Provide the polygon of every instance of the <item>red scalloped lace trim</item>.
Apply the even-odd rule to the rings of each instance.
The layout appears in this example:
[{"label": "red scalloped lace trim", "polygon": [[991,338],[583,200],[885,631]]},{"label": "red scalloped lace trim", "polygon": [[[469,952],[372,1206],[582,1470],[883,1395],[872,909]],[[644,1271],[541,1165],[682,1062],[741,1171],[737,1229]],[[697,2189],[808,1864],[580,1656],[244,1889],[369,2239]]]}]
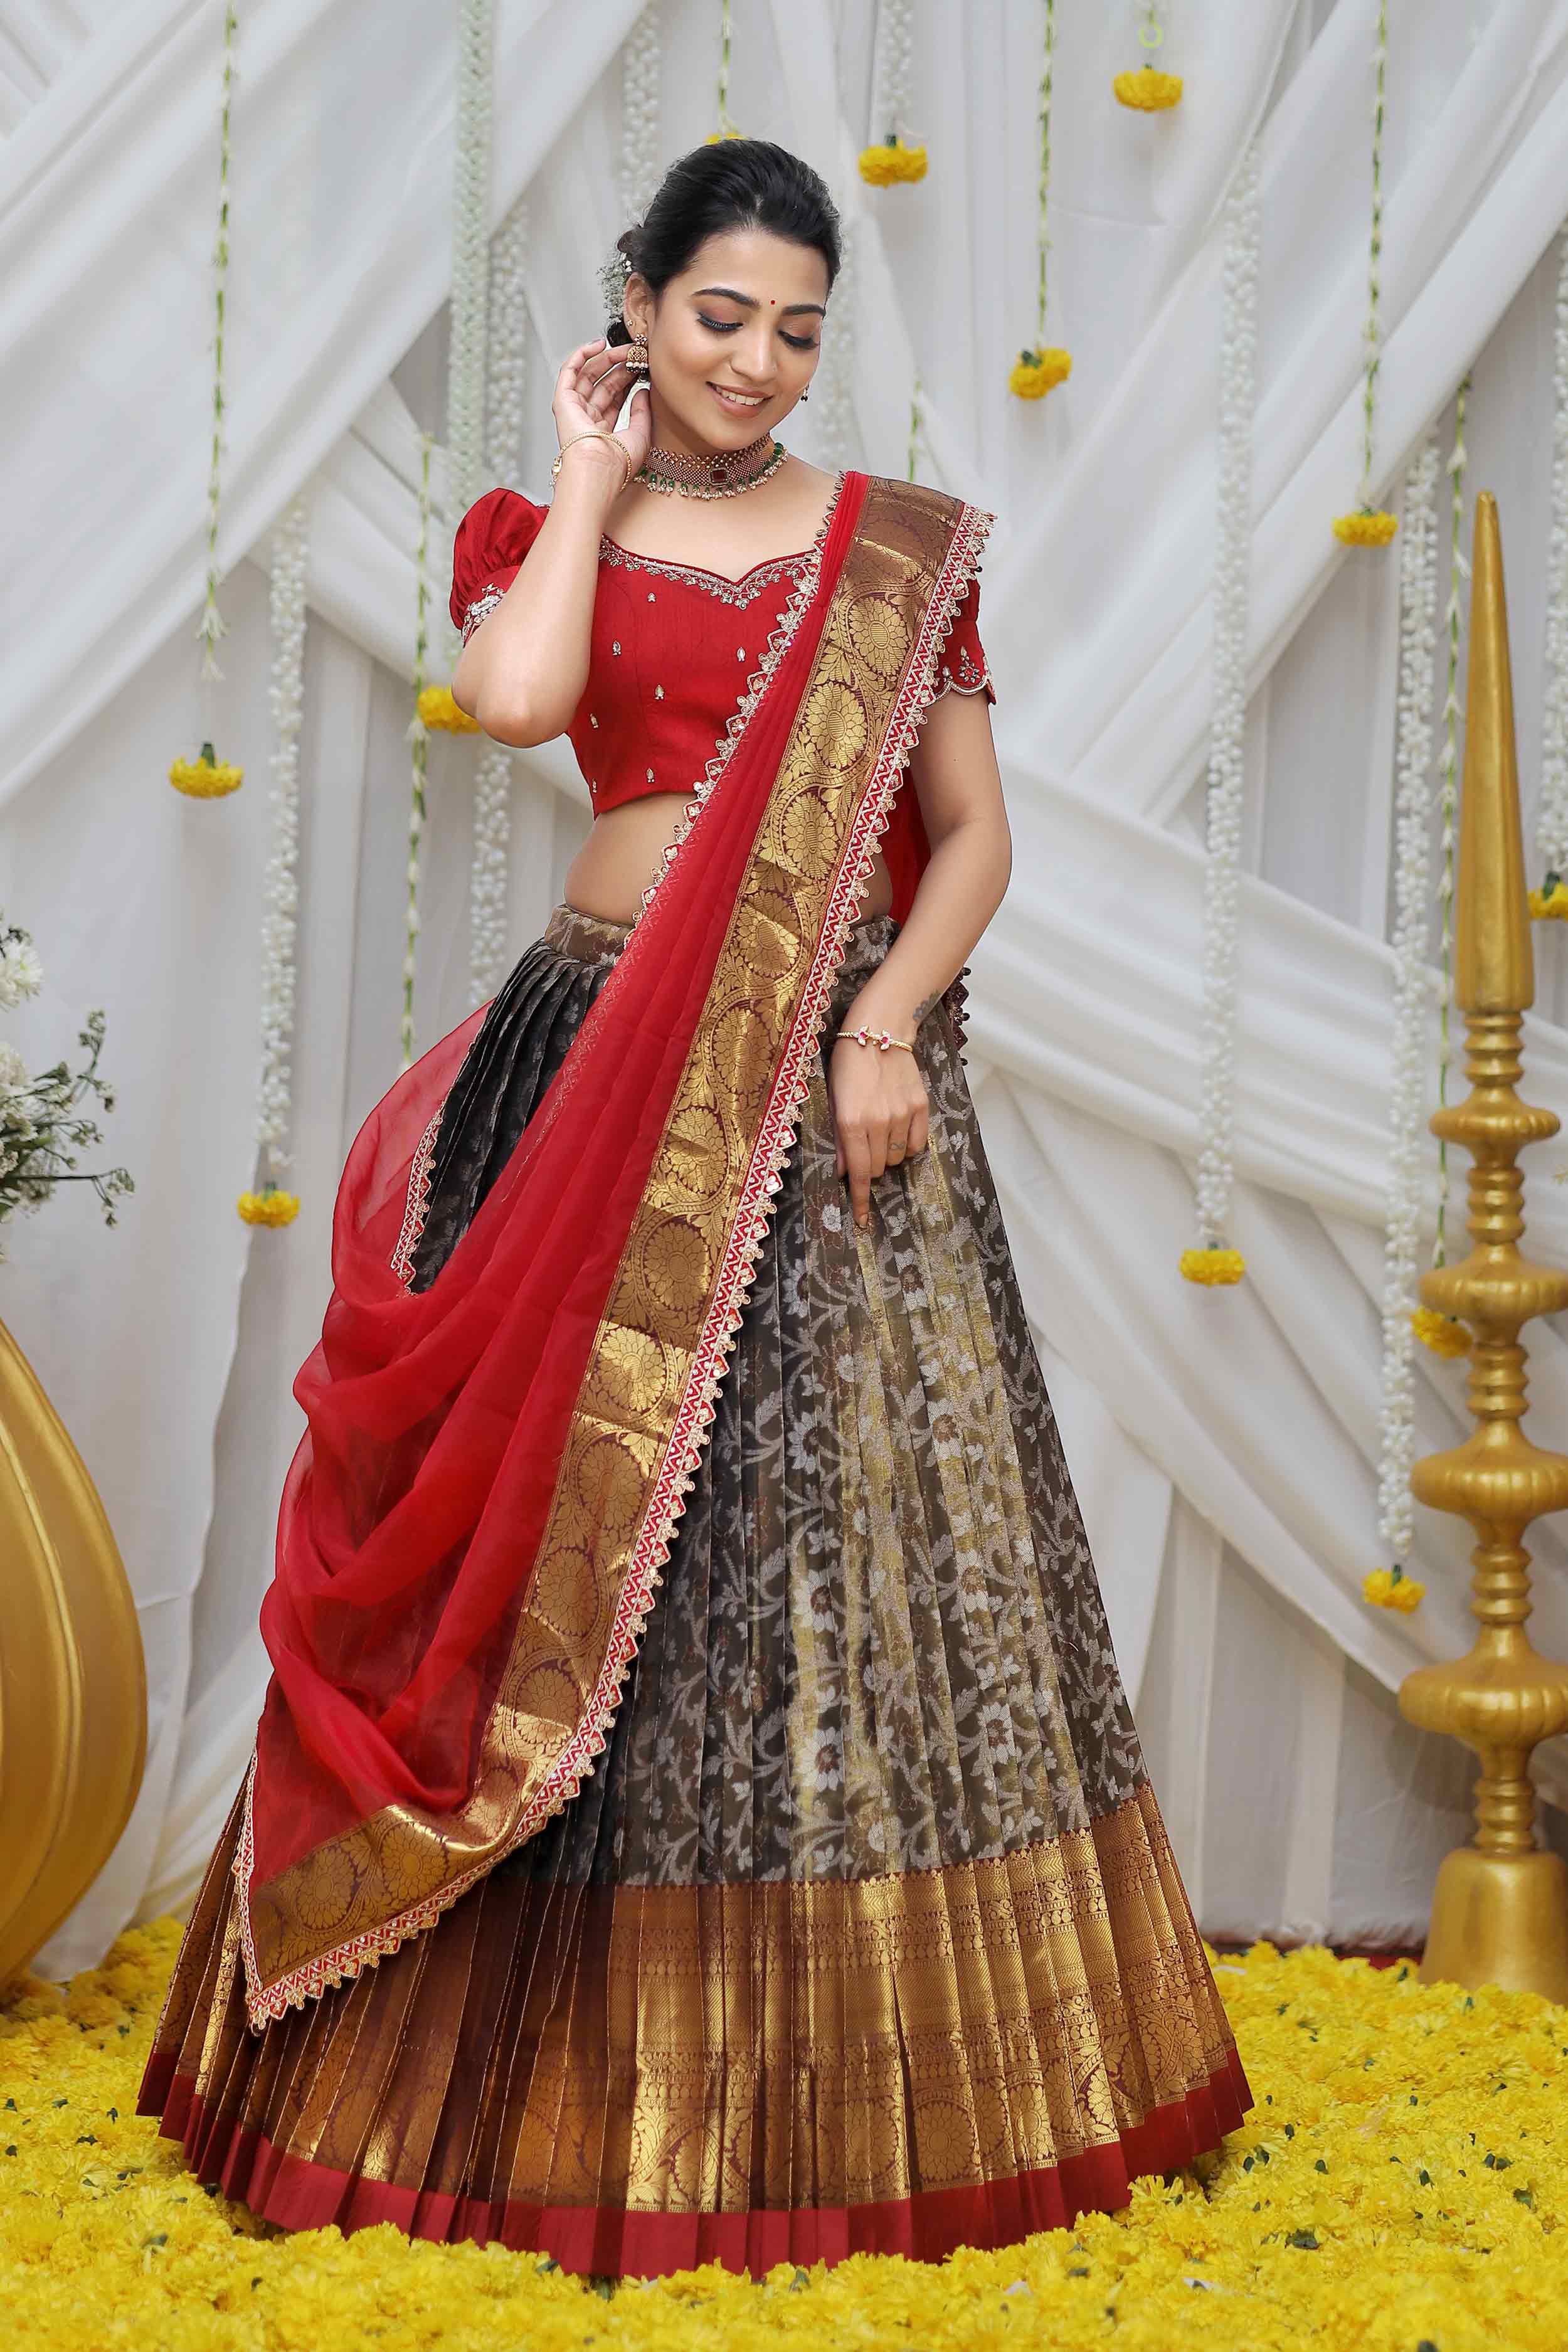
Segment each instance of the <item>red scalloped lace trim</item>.
[{"label": "red scalloped lace trim", "polygon": [[412,1254],[422,1232],[427,1213],[433,1155],[445,1108],[445,1096],[422,1134],[411,1164],[405,1218],[390,1263],[392,1270],[405,1286],[412,1281]]}]

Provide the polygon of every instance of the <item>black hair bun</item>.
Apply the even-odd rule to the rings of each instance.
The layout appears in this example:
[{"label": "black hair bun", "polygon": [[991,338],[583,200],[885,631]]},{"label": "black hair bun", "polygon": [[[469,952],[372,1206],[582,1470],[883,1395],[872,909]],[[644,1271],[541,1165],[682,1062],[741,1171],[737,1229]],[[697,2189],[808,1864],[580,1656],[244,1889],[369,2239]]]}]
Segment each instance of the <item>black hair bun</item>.
[{"label": "black hair bun", "polygon": [[605,341],[612,345],[629,343],[634,340],[630,331],[623,319],[617,317],[610,320],[605,331]]}]

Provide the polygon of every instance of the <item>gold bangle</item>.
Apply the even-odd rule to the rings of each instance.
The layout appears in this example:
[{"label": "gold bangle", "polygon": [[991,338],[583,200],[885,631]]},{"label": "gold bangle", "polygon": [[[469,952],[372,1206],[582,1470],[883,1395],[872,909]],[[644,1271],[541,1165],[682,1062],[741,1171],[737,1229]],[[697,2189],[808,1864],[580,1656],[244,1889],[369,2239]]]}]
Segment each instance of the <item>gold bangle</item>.
[{"label": "gold bangle", "polygon": [[625,444],[613,434],[599,428],[590,428],[571,437],[562,445],[551,469],[552,479],[558,479],[561,465],[566,449],[584,438],[595,437],[606,440],[623,459],[626,468],[622,486],[623,489],[628,485],[635,469]]},{"label": "gold bangle", "polygon": [[916,1050],[912,1042],[895,1038],[884,1029],[868,1029],[864,1024],[853,1030],[841,1029],[837,1034],[838,1042],[847,1038],[863,1046],[875,1044],[880,1052],[897,1046],[912,1053]]}]

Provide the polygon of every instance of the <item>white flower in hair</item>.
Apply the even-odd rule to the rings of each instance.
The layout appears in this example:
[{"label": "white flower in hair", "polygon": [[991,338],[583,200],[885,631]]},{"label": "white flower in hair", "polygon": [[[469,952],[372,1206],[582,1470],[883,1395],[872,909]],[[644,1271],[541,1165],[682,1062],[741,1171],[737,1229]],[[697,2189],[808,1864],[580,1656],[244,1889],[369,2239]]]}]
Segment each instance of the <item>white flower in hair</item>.
[{"label": "white flower in hair", "polygon": [[630,264],[625,254],[617,250],[600,270],[598,279],[603,305],[607,318],[618,318],[622,313],[626,286],[630,276]]}]

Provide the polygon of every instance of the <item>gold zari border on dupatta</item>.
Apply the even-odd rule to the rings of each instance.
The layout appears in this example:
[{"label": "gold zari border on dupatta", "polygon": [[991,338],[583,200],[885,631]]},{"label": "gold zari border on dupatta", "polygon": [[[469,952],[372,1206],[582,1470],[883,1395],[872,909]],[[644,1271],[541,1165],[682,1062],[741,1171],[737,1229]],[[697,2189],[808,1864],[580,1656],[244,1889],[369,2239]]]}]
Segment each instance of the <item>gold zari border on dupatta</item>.
[{"label": "gold zari border on dupatta", "polygon": [[994,518],[935,488],[872,476],[824,622],[822,635],[750,856],[697,1030],[603,1316],[573,1415],[531,1585],[483,1738],[472,1792],[460,1810],[437,1819],[410,1807],[387,1807],[255,1886],[251,1766],[237,1862],[249,2020],[254,2028],[358,1972],[422,1929],[571,1799],[602,1748],[705,1438],[772,1206],[832,987],[902,769],[932,695],[941,652]]}]

